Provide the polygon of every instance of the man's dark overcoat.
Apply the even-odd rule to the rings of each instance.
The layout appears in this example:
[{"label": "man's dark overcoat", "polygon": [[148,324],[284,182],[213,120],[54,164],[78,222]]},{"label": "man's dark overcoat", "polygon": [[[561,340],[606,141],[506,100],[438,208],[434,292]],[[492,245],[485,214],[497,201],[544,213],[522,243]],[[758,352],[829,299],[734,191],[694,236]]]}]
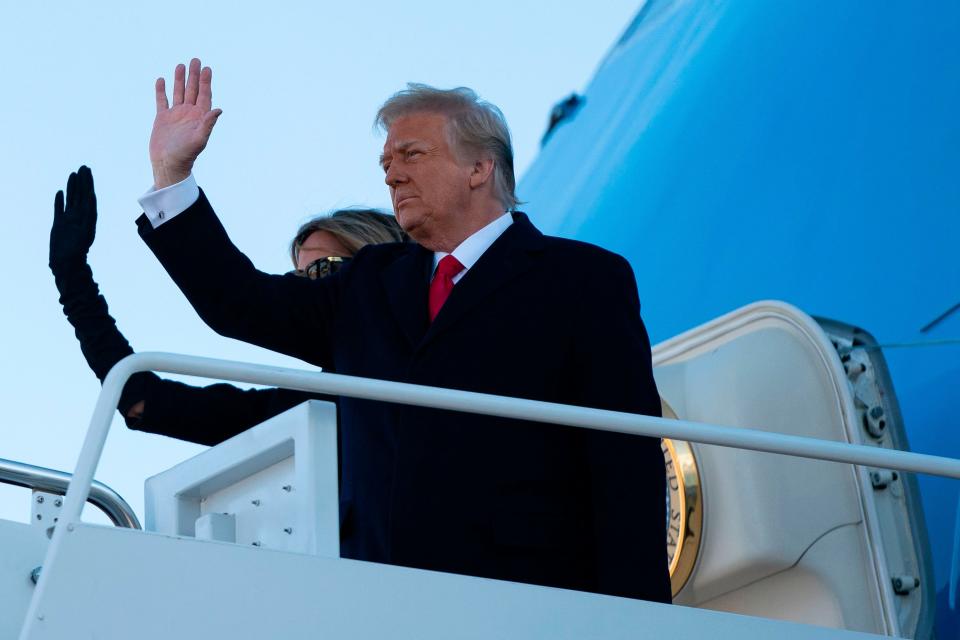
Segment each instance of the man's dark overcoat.
[{"label": "man's dark overcoat", "polygon": [[[660,405],[632,270],[623,258],[589,244],[542,235],[522,213],[457,284],[433,324],[427,322],[427,295],[434,254],[415,244],[368,245],[339,274],[317,280],[260,273],[230,241],[203,193],[190,208],[154,230],[142,216],[140,234],[207,324],[221,334],[290,355],[337,373],[660,416]],[[344,398],[340,399],[342,557],[661,601],[671,601],[665,542],[665,480],[662,453],[655,439]]]}]

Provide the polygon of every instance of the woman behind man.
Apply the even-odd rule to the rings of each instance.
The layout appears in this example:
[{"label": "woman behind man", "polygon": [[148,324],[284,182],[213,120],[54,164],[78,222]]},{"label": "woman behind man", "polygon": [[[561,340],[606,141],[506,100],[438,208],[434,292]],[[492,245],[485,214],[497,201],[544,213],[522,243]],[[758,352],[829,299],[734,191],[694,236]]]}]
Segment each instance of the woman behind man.
[{"label": "woman behind man", "polygon": [[[203,445],[214,445],[306,400],[323,396],[284,389],[241,389],[225,383],[199,387],[163,379],[152,373],[138,373],[131,377],[124,389],[118,407],[129,428],[169,436]],[[87,254],[95,236],[97,209],[92,173],[84,166],[69,176],[65,199],[62,191],[57,193],[50,242],[49,265],[53,273],[65,315],[74,329],[87,363],[101,382],[114,365],[133,351],[109,314],[107,304],[99,290],[87,261]],[[314,218],[299,229],[291,244],[291,257],[295,270],[288,275],[314,278],[332,276],[365,244],[400,242],[408,240],[392,216],[373,209],[337,210],[329,216]]]}]

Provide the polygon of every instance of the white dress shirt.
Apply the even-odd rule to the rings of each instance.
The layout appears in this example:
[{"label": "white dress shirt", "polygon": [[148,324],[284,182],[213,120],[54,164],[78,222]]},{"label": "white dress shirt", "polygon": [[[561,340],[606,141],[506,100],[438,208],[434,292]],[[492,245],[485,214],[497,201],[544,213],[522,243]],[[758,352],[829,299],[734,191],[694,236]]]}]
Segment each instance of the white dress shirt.
[{"label": "white dress shirt", "polygon": [[451,280],[456,284],[513,222],[511,213],[507,212],[496,219],[470,236],[454,249],[452,253],[434,252],[433,267],[433,272],[435,272],[440,260],[447,255],[452,255],[464,266],[463,270]]},{"label": "white dress shirt", "polygon": [[199,197],[199,189],[192,172],[188,177],[179,183],[160,189],[152,188],[137,200],[154,228],[168,221],[191,206]]},{"label": "white dress shirt", "polygon": [[[153,227],[157,228],[191,206],[199,198],[199,188],[192,173],[185,180],[161,189],[151,189],[139,198],[139,202]],[[455,285],[513,222],[511,213],[506,212],[490,223],[467,238],[453,250],[452,254],[465,268],[452,279]],[[442,252],[434,252],[433,271],[442,258],[449,254]]]}]

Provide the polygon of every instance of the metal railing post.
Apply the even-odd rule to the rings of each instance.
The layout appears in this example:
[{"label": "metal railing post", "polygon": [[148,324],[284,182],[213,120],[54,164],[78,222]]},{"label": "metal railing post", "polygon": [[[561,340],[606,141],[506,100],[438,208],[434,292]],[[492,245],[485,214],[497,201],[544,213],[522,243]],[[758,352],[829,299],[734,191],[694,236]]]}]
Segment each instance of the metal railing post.
[{"label": "metal railing post", "polygon": [[[0,458],[0,483],[8,484],[62,495],[66,493],[72,478],[69,473]],[[134,511],[120,495],[107,485],[93,480],[87,501],[101,510],[116,526],[135,529],[142,528]]]}]

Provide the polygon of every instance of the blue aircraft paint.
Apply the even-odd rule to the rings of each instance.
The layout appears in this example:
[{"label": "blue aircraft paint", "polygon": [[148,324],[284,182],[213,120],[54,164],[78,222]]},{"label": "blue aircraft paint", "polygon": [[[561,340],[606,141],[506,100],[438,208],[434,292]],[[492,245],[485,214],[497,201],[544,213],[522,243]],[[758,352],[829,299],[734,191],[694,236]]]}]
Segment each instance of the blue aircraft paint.
[{"label": "blue aircraft paint", "polygon": [[[754,300],[769,298],[784,299],[813,314],[864,327],[882,343],[925,343],[925,345],[884,349],[913,450],[960,457],[960,425],[957,395],[960,382],[960,310],[925,331],[920,330],[960,301],[960,3],[953,0],[902,3],[741,0],[734,2],[649,1],[602,63],[573,116],[556,127],[518,189],[525,208],[546,232],[592,241],[627,256],[634,268],[652,340],[659,341]],[[960,617],[946,604],[960,484],[924,475],[920,482],[938,589],[937,625],[940,638],[960,632]]]}]

